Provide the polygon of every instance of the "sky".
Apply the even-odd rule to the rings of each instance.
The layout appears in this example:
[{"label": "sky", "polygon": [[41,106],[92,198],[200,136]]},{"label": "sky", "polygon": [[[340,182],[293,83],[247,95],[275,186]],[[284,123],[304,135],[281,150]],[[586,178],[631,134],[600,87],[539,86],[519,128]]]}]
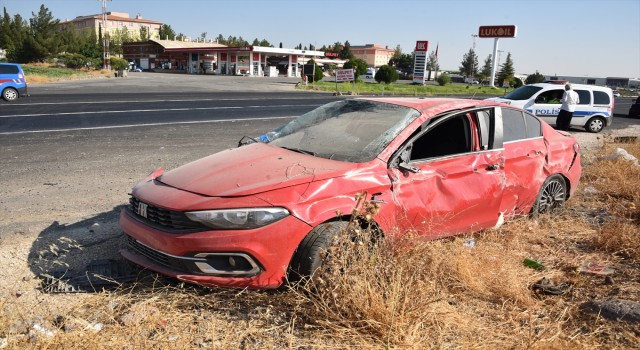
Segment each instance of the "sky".
[{"label": "sky", "polygon": [[[511,53],[516,73],[528,75],[537,71],[544,75],[640,78],[640,0],[107,0],[107,11],[128,12],[132,18],[139,14],[144,18],[169,24],[176,32],[194,38],[206,31],[208,39],[219,35],[241,37],[250,42],[265,39],[277,48],[281,42],[285,48],[292,48],[299,44],[318,47],[348,41],[351,45],[379,44],[391,48],[401,47],[403,53],[411,53],[417,40],[429,40],[429,52],[438,47],[438,57],[441,70],[458,70],[463,57],[474,44],[474,35],[477,35],[481,25],[517,25],[517,37],[499,39],[500,64],[504,63],[508,53]],[[4,7],[10,15],[20,14],[25,20],[37,13],[41,4],[49,9],[54,17],[61,20],[102,13],[102,0],[0,0],[0,7]],[[475,51],[480,65],[493,52],[494,38],[475,38]]]}]

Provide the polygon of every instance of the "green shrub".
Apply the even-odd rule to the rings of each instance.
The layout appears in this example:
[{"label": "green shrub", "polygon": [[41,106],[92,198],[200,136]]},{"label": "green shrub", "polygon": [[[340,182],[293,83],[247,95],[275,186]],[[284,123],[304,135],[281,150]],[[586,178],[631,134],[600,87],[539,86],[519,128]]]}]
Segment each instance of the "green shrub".
[{"label": "green shrub", "polygon": [[378,83],[383,82],[386,84],[389,84],[398,80],[399,76],[398,72],[392,67],[388,65],[382,65],[376,73],[374,77],[374,78]]},{"label": "green shrub", "polygon": [[439,75],[436,80],[440,86],[444,86],[450,83],[451,81],[451,80],[450,76],[446,73],[443,73]]},{"label": "green shrub", "polygon": [[90,62],[90,59],[80,54],[65,54],[61,56],[60,55],[59,60],[68,68],[72,68],[77,69],[86,67],[88,62]]},{"label": "green shrub", "polygon": [[524,84],[522,80],[516,77],[515,77],[513,81],[513,85],[512,86],[513,88],[517,88],[523,86]]},{"label": "green shrub", "polygon": [[113,70],[125,70],[128,66],[129,65],[127,61],[123,59],[115,57],[112,57],[111,60],[111,66]]}]

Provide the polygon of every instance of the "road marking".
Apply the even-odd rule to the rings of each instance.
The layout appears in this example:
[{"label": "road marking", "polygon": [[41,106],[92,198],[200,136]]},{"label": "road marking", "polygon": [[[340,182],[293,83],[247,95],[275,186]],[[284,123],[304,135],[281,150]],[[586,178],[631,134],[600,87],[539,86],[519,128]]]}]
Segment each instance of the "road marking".
[{"label": "road marking", "polygon": [[254,118],[232,119],[213,120],[201,121],[168,122],[162,123],[149,123],[141,124],[119,125],[109,126],[93,127],[75,128],[59,129],[37,130],[26,131],[6,132],[0,132],[0,135],[29,134],[38,133],[47,133],[58,132],[73,131],[96,130],[125,128],[142,127],[155,126],[178,125],[198,124],[213,123],[226,122],[249,121],[271,120],[288,119],[293,119],[298,117],[296,116],[286,116],[284,117],[274,117]]},{"label": "road marking", "polygon": [[12,103],[11,106],[27,106],[50,105],[69,105],[80,104],[84,105],[89,104],[112,104],[135,103],[147,103],[170,102],[192,102],[221,101],[250,101],[273,100],[309,100],[305,97],[287,97],[285,98],[236,98],[220,99],[216,98],[212,99],[178,99],[170,100],[166,99],[158,100],[132,100],[112,101],[114,100],[106,101],[90,101],[82,102],[84,101],[70,102],[51,102],[29,103]]},{"label": "road marking", "polygon": [[318,107],[317,103],[312,105],[280,105],[262,106],[258,105],[238,107],[237,106],[221,107],[198,107],[180,108],[158,109],[149,109],[127,110],[99,111],[66,112],[56,113],[25,114],[0,116],[0,118],[36,117],[47,116],[78,115],[101,114],[137,113],[173,111],[186,111],[209,110],[239,109],[246,108],[269,108],[292,107]]}]

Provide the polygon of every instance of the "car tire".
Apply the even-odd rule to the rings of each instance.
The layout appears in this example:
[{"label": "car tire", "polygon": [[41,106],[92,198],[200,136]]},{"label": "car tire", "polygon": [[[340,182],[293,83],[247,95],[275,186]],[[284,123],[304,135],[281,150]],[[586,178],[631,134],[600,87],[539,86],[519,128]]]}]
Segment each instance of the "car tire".
[{"label": "car tire", "polygon": [[586,123],[585,127],[586,131],[593,133],[597,133],[601,131],[604,128],[605,124],[605,120],[601,117],[595,117],[591,119]]},{"label": "car tire", "polygon": [[9,87],[2,91],[2,97],[5,101],[10,102],[12,102],[18,99],[19,95],[18,91],[16,89]]},{"label": "car tire", "polygon": [[318,225],[304,238],[296,250],[290,263],[289,282],[296,282],[312,276],[323,264],[326,258],[326,255],[333,242],[334,237],[345,233],[348,223],[344,221],[336,221]]},{"label": "car tire", "polygon": [[531,212],[533,216],[550,213],[563,206],[567,198],[567,187],[565,179],[558,173],[547,178],[541,187]]}]

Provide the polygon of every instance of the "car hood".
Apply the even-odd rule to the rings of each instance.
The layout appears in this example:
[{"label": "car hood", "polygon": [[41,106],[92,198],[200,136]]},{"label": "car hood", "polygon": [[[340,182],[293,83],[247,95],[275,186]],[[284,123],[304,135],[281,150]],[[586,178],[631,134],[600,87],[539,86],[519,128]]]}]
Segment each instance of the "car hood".
[{"label": "car hood", "polygon": [[298,153],[267,144],[259,143],[249,145],[220,152],[185,165],[165,173],[156,180],[175,188],[207,196],[225,197],[244,196],[335,177],[339,177],[356,168],[356,164],[325,159]]}]

